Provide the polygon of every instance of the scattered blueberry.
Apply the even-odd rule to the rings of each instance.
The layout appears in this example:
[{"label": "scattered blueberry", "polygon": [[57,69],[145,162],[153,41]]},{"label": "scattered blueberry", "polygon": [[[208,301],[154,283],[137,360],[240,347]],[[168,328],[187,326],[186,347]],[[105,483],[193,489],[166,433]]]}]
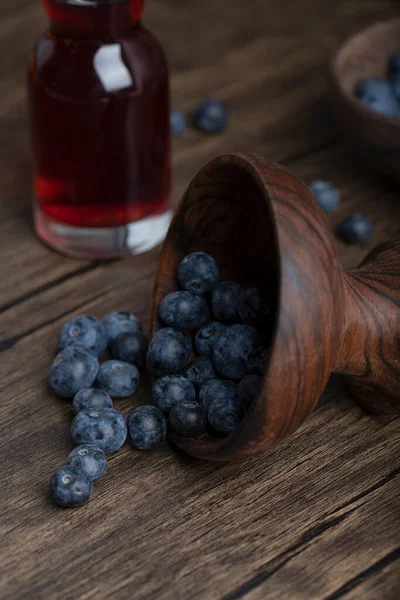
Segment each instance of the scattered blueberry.
[{"label": "scattered blueberry", "polygon": [[96,356],[100,356],[105,350],[107,346],[107,335],[104,326],[96,317],[89,315],[80,315],[69,320],[62,329],[59,342],[60,350],[72,344],[76,344],[82,346]]},{"label": "scattered blueberry", "polygon": [[153,398],[154,402],[164,413],[168,413],[174,405],[183,402],[192,402],[196,400],[196,391],[191,381],[180,375],[174,375],[172,376],[165,376],[156,380],[153,390]]},{"label": "scattered blueberry", "polygon": [[89,350],[77,345],[70,345],[58,353],[52,364],[50,371],[49,383],[54,392],[60,396],[67,398],[72,398],[81,389],[91,387],[96,377],[99,367],[98,359]]},{"label": "scattered blueberry", "polygon": [[255,326],[259,326],[265,324],[270,314],[270,307],[263,297],[260,289],[256,288],[249,288],[242,293],[237,306],[237,312],[244,323]]},{"label": "scattered blueberry", "polygon": [[107,467],[107,460],[103,450],[97,446],[89,444],[76,447],[68,456],[68,464],[81,469],[92,482],[96,480],[105,474]]},{"label": "scattered blueberry", "polygon": [[202,356],[210,357],[212,356],[213,348],[215,344],[218,340],[223,330],[225,329],[226,325],[216,321],[212,321],[204,326],[198,330],[196,334],[194,343],[197,353]]},{"label": "scattered blueberry", "polygon": [[225,281],[220,283],[213,289],[211,298],[212,310],[216,318],[223,323],[234,323],[238,321],[237,306],[243,291],[242,287],[237,283],[230,281]]},{"label": "scattered blueberry", "polygon": [[122,333],[127,333],[142,332],[142,325],[138,318],[132,314],[127,312],[111,312],[104,317],[102,321],[103,324],[107,333],[109,344],[114,341],[117,336]]},{"label": "scattered blueberry", "polygon": [[160,317],[165,324],[169,326],[185,329],[198,329],[207,322],[208,316],[208,310],[207,303],[204,297],[197,294],[193,294],[187,291],[176,291],[165,296],[160,305],[159,310]]},{"label": "scattered blueberry", "polygon": [[174,137],[178,137],[183,134],[187,126],[186,118],[183,112],[175,109],[170,111],[170,122],[171,132]]},{"label": "scattered blueberry", "polygon": [[194,386],[198,389],[207,381],[218,378],[213,365],[212,359],[202,356],[200,356],[189,363],[185,369],[184,368],[183,374],[188,380],[192,382]]},{"label": "scattered blueberry", "polygon": [[203,252],[195,252],[188,255],[181,261],[178,272],[178,279],[182,288],[194,294],[203,294],[213,289],[218,284],[219,278],[219,270],[214,258]]},{"label": "scattered blueberry", "polygon": [[128,417],[128,430],[130,438],[134,447],[140,450],[150,450],[156,447],[165,439],[167,432],[167,423],[164,415],[158,407],[150,405],[142,405],[133,410]]},{"label": "scattered blueberry", "polygon": [[258,374],[253,374],[245,377],[238,385],[238,398],[247,409],[258,394],[260,390],[261,384],[261,378]]},{"label": "scattered blueberry", "polygon": [[373,91],[375,86],[380,84],[380,82],[384,80],[380,79],[382,78],[371,76],[364,78],[357,83],[355,90],[356,96],[359,98],[370,92],[371,90]]},{"label": "scattered blueberry", "polygon": [[260,333],[252,326],[240,324],[227,327],[222,334],[214,347],[213,358],[213,362],[217,371],[223,378],[237,380],[243,379],[249,373],[249,359],[263,347],[263,339]]},{"label": "scattered blueberry", "polygon": [[150,371],[158,377],[169,375],[179,374],[184,369],[191,351],[191,341],[182,333],[172,328],[165,328],[158,331],[154,336],[150,344],[147,359],[147,366]]},{"label": "scattered blueberry", "polygon": [[373,230],[373,225],[371,220],[367,216],[360,214],[353,214],[353,215],[345,219],[338,228],[338,234],[341,239],[348,244],[365,244],[369,239]]},{"label": "scattered blueberry", "polygon": [[400,117],[400,105],[393,87],[390,82],[382,79],[378,79],[372,80],[368,77],[368,85],[364,79],[357,87],[357,93],[361,102],[369,108],[383,115],[390,117]]},{"label": "scattered blueberry", "polygon": [[206,414],[202,406],[196,402],[184,402],[179,404],[175,404],[172,408],[169,414],[169,423],[173,431],[177,434],[183,436],[195,436],[205,432],[206,428]]},{"label": "scattered blueberry", "polygon": [[201,387],[199,395],[199,400],[202,407],[207,411],[212,403],[217,399],[225,402],[229,400],[234,400],[237,396],[238,391],[237,386],[234,382],[216,379],[208,381]]},{"label": "scattered blueberry", "polygon": [[228,122],[228,112],[223,102],[217,99],[210,98],[202,102],[195,110],[193,120],[196,127],[200,130],[208,134],[214,134],[219,133],[224,130]]},{"label": "scattered blueberry", "polygon": [[119,449],[125,442],[127,435],[127,427],[123,415],[119,412],[113,409],[104,409],[100,411],[82,411],[77,414],[73,420],[71,428],[72,439],[79,445],[90,444],[95,445],[102,449],[105,453],[110,453]]},{"label": "scattered blueberry", "polygon": [[209,407],[208,414],[208,420],[212,428],[217,432],[224,435],[228,435],[235,431],[246,413],[244,406],[237,398],[223,398],[214,400]]},{"label": "scattered blueberry", "polygon": [[130,396],[136,392],[138,388],[140,380],[140,375],[136,366],[123,361],[111,360],[101,364],[97,375],[96,384],[98,388],[106,392],[113,398],[125,398]]},{"label": "scattered blueberry", "polygon": [[105,408],[113,408],[112,398],[107,393],[102,390],[91,388],[87,389],[80,389],[74,397],[72,405],[74,413],[76,414],[81,411],[96,410],[101,410]]},{"label": "scattered blueberry", "polygon": [[334,186],[332,182],[317,180],[312,182],[309,188],[312,193],[326,214],[333,212],[337,207],[339,203],[341,196],[339,189]]},{"label": "scattered blueberry", "polygon": [[134,364],[139,368],[145,367],[148,348],[148,339],[146,335],[140,332],[134,332],[132,333],[127,333],[119,334],[111,344],[111,354],[114,359]]},{"label": "scattered blueberry", "polygon": [[53,499],[59,506],[72,508],[81,506],[88,502],[91,496],[93,487],[92,482],[82,469],[71,465],[65,465],[56,471],[52,476],[50,482],[50,492]]}]

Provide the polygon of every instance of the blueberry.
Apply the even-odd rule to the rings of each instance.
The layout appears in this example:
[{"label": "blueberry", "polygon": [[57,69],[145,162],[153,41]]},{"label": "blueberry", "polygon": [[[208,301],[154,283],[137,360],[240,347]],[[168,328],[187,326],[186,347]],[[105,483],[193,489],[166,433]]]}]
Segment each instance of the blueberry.
[{"label": "blueberry", "polygon": [[101,410],[104,408],[113,408],[111,397],[105,392],[101,390],[91,388],[89,389],[81,389],[74,397],[72,405],[74,413],[76,414],[81,411],[96,410]]},{"label": "blueberry", "polygon": [[153,398],[154,402],[164,413],[168,413],[174,405],[185,401],[188,402],[192,402],[196,400],[196,392],[192,382],[180,375],[173,376],[164,376],[156,381],[153,390]]},{"label": "blueberry", "polygon": [[223,102],[217,99],[210,98],[202,102],[197,108],[194,113],[193,121],[195,126],[200,130],[208,134],[214,134],[219,133],[224,130],[227,125],[229,119],[227,110]]},{"label": "blueberry", "polygon": [[191,341],[182,333],[172,328],[165,328],[158,331],[154,336],[150,344],[147,359],[147,366],[150,371],[158,377],[169,375],[179,374],[184,369],[191,351]]},{"label": "blueberry", "polygon": [[80,346],[71,344],[58,353],[52,364],[50,371],[49,383],[54,392],[60,396],[67,398],[72,398],[81,389],[91,387],[96,377],[99,367],[98,359],[91,352]]},{"label": "blueberry", "polygon": [[263,375],[265,371],[270,357],[270,353],[269,349],[262,347],[260,348],[256,348],[256,350],[250,354],[248,362],[248,374],[254,374]]},{"label": "blueberry", "polygon": [[252,326],[240,324],[227,327],[220,337],[214,348],[213,357],[213,362],[217,371],[223,378],[236,380],[240,380],[249,373],[249,359],[263,347],[263,340],[261,334]]},{"label": "blueberry", "polygon": [[164,415],[158,407],[150,405],[142,405],[132,411],[128,418],[128,429],[131,441],[134,447],[140,450],[150,450],[156,447],[165,439],[167,432],[167,423]]},{"label": "blueberry", "polygon": [[392,117],[400,117],[400,105],[393,87],[391,83],[385,80],[376,79],[375,81],[369,80],[368,84],[364,81],[360,83],[357,89],[358,96],[361,102],[369,108],[385,116]]},{"label": "blueberry", "polygon": [[111,344],[111,354],[114,359],[134,364],[139,368],[145,367],[148,348],[148,339],[146,335],[140,332],[134,332],[132,333],[127,333],[119,334]]},{"label": "blueberry", "polygon": [[87,476],[93,482],[105,474],[107,466],[107,460],[105,454],[102,449],[97,446],[89,444],[81,445],[72,450],[68,457],[68,464],[81,469]]},{"label": "blueberry", "polygon": [[113,398],[125,398],[134,394],[138,388],[140,380],[140,375],[137,367],[126,362],[115,360],[110,360],[101,364],[97,375],[96,384],[98,388],[106,392]]},{"label": "blueberry", "polygon": [[255,326],[260,326],[266,323],[271,312],[268,304],[264,298],[260,289],[256,288],[249,288],[242,293],[237,306],[237,312],[244,323]]},{"label": "blueberry", "polygon": [[206,414],[202,406],[201,406],[196,402],[184,402],[173,406],[169,414],[169,422],[170,426],[175,433],[182,436],[195,436],[205,432],[206,428]]},{"label": "blueberry", "polygon": [[224,398],[215,400],[211,404],[208,411],[208,420],[212,428],[217,432],[224,435],[228,435],[235,431],[246,413],[244,406],[237,398]]},{"label": "blueberry", "polygon": [[127,429],[125,421],[121,413],[113,409],[104,409],[100,411],[82,411],[77,414],[73,420],[71,428],[72,439],[79,445],[90,444],[95,445],[102,449],[105,453],[110,453],[119,449],[125,442],[127,435]]},{"label": "blueberry", "polygon": [[212,359],[202,356],[195,359],[187,365],[183,372],[183,374],[188,380],[192,382],[194,386],[198,389],[207,381],[218,378],[213,365]]},{"label": "blueberry", "polygon": [[96,317],[89,315],[80,315],[69,320],[62,329],[59,342],[60,350],[72,344],[76,344],[82,346],[96,356],[100,356],[105,350],[107,346],[107,335],[104,326]]},{"label": "blueberry", "polygon": [[230,281],[225,281],[217,285],[212,292],[211,300],[212,310],[216,318],[224,323],[234,323],[238,321],[237,310],[237,306],[243,291],[242,287],[237,283]]},{"label": "blueberry", "polygon": [[218,399],[222,401],[234,400],[237,396],[238,392],[237,386],[234,382],[216,379],[214,379],[207,382],[201,387],[199,395],[199,400],[202,407],[207,411],[213,402]]},{"label": "blueberry", "polygon": [[400,51],[397,51],[393,56],[390,62],[390,73],[395,74],[400,74]]},{"label": "blueberry", "polygon": [[326,214],[333,212],[337,207],[341,198],[341,194],[339,190],[331,182],[325,181],[317,180],[312,182],[309,188],[312,193]]},{"label": "blueberry", "polygon": [[346,219],[338,226],[338,234],[341,239],[348,244],[363,244],[367,242],[372,234],[373,228],[372,222],[368,217],[361,214],[354,214]]},{"label": "blueberry", "polygon": [[238,385],[238,398],[247,409],[258,394],[260,390],[261,384],[261,378],[258,374],[253,374],[245,377]]},{"label": "blueberry", "polygon": [[117,336],[122,333],[129,333],[142,332],[142,325],[138,318],[132,314],[127,312],[111,312],[103,318],[102,322],[106,330],[109,344],[114,341]]},{"label": "blueberry", "polygon": [[159,310],[160,317],[165,324],[169,326],[185,329],[198,329],[207,322],[208,316],[208,310],[207,303],[204,297],[187,291],[176,291],[165,296],[160,305]]},{"label": "blueberry", "polygon": [[398,100],[400,101],[400,72],[391,76],[390,81],[391,84]]},{"label": "blueberry", "polygon": [[183,134],[187,126],[186,118],[183,112],[175,109],[170,111],[170,122],[171,132],[174,137],[178,137]]},{"label": "blueberry", "polygon": [[357,84],[355,90],[355,95],[359,98],[365,95],[377,85],[379,86],[381,81],[385,81],[380,78],[371,76],[361,79]]},{"label": "blueberry", "polygon": [[194,252],[187,256],[181,261],[178,272],[178,279],[182,288],[194,294],[203,294],[213,289],[218,284],[219,278],[219,269],[214,259],[203,252]]},{"label": "blueberry", "polygon": [[216,321],[212,321],[201,328],[197,331],[194,342],[196,350],[199,355],[210,357],[212,356],[213,347],[218,340],[222,332],[226,326],[221,323]]},{"label": "blueberry", "polygon": [[53,499],[59,506],[66,507],[79,507],[87,503],[91,496],[93,487],[92,482],[82,469],[71,465],[65,465],[56,471],[52,476],[50,482],[50,492]]}]

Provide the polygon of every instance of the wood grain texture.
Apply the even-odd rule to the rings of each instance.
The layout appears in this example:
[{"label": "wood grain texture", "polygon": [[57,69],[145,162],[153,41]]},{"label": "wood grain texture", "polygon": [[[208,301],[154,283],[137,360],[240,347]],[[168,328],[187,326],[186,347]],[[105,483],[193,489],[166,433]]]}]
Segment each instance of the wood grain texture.
[{"label": "wood grain texture", "polygon": [[[323,395],[323,404],[308,418],[292,438],[263,455],[233,464],[214,464],[180,455],[166,445],[154,454],[141,454],[126,447],[110,458],[108,474],[96,484],[92,502],[81,510],[63,511],[53,506],[47,496],[49,474],[64,462],[72,446],[69,431],[71,408],[47,391],[47,374],[60,328],[68,317],[85,311],[100,316],[113,309],[132,310],[149,325],[149,304],[159,251],[125,261],[103,264],[84,263],[60,257],[37,242],[30,226],[30,162],[25,110],[25,69],[30,49],[46,22],[37,0],[2,0],[0,8],[0,92],[0,217],[1,260],[0,265],[0,441],[2,485],[0,495],[0,596],[2,600],[141,599],[161,600],[243,598],[291,600],[322,600],[330,597],[351,600],[397,600],[400,594],[399,565],[400,420],[369,415],[350,398],[340,377],[333,377]],[[174,144],[175,199],[179,198],[199,168],[216,156],[231,151],[252,152],[284,162],[306,183],[318,178],[333,180],[342,190],[342,205],[327,219],[332,228],[354,211],[366,212],[374,221],[374,234],[366,247],[348,247],[338,241],[339,259],[346,269],[354,269],[376,244],[400,234],[400,205],[398,187],[359,166],[341,141],[328,107],[326,74],[329,57],[350,34],[371,23],[400,14],[397,0],[339,1],[327,7],[323,0],[254,0],[250,6],[237,0],[227,3],[165,0],[150,0],[144,21],[164,43],[171,63],[173,104],[188,111],[203,97],[214,94],[226,100],[232,115],[231,127],[221,136],[210,139],[191,129]],[[138,402],[149,401],[150,383],[145,379],[136,397],[116,403],[126,415]]]}]

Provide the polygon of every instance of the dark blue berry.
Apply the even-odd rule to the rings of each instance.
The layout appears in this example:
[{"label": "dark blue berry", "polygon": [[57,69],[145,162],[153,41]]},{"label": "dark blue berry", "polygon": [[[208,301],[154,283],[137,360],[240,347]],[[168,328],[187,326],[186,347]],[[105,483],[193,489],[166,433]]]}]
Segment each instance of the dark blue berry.
[{"label": "dark blue berry", "polygon": [[375,81],[368,80],[370,81],[367,85],[365,81],[359,84],[357,90],[360,101],[369,108],[385,116],[392,117],[400,117],[400,105],[393,87],[391,83],[385,80],[376,79]]},{"label": "dark blue berry", "polygon": [[107,346],[107,335],[104,326],[96,317],[88,315],[80,315],[69,320],[64,326],[61,332],[59,343],[60,348],[62,349],[72,344],[76,344],[82,346],[96,356],[100,356],[105,350]]},{"label": "dark blue berry", "polygon": [[111,344],[111,352],[112,358],[118,360],[134,364],[139,368],[145,367],[148,348],[148,339],[146,335],[140,332],[135,332],[133,333],[126,333],[118,335]]},{"label": "dark blue berry", "polygon": [[202,356],[195,359],[187,365],[183,372],[183,374],[188,380],[192,382],[195,388],[199,389],[205,382],[218,377],[213,365],[212,359]]},{"label": "dark blue berry", "polygon": [[227,379],[240,380],[249,374],[249,359],[263,347],[263,339],[260,333],[252,326],[239,324],[227,327],[220,337],[214,348],[213,357],[213,362],[216,369],[220,376]]},{"label": "dark blue berry", "polygon": [[92,482],[82,469],[71,465],[65,465],[56,471],[52,476],[50,482],[50,492],[53,499],[59,506],[72,508],[81,506],[87,503],[90,499],[93,487]]},{"label": "dark blue berry", "polygon": [[397,73],[392,75],[390,79],[390,82],[392,86],[398,100],[400,101],[400,72]]},{"label": "dark blue berry", "polygon": [[205,432],[206,428],[206,414],[202,406],[196,402],[184,402],[173,406],[169,414],[169,425],[177,435],[189,437],[198,435]]},{"label": "dark blue berry", "polygon": [[142,325],[138,318],[132,314],[127,312],[111,312],[103,318],[102,322],[106,330],[109,344],[114,341],[116,337],[122,333],[129,333],[142,332]]},{"label": "dark blue berry", "polygon": [[355,95],[359,98],[370,92],[377,85],[379,86],[382,81],[385,81],[380,78],[372,76],[364,78],[358,82],[355,88]]},{"label": "dark blue berry", "polygon": [[191,381],[181,375],[176,375],[172,376],[164,376],[156,381],[153,390],[153,398],[154,402],[164,413],[168,413],[174,405],[185,401],[188,402],[192,402],[196,400],[196,391]]},{"label": "dark blue berry", "polygon": [[89,444],[81,445],[72,450],[68,457],[68,464],[81,469],[89,478],[93,482],[105,474],[107,467],[107,460],[105,454],[102,449],[97,446]]},{"label": "dark blue berry", "polygon": [[80,346],[71,344],[58,353],[52,364],[50,371],[49,383],[54,392],[60,396],[67,398],[72,398],[81,389],[91,387],[96,377],[99,367],[98,359],[91,352]]},{"label": "dark blue berry", "polygon": [[156,447],[165,439],[167,432],[167,423],[164,415],[158,407],[150,405],[143,405],[133,410],[128,417],[128,430],[130,438],[134,447],[140,450],[150,450]]},{"label": "dark blue berry", "polygon": [[257,288],[249,288],[243,292],[239,300],[237,307],[238,314],[244,323],[255,326],[260,326],[266,323],[271,313],[269,304],[268,303],[263,296],[261,290]]},{"label": "dark blue berry", "polygon": [[72,439],[79,445],[90,444],[95,445],[102,449],[105,453],[110,453],[119,449],[125,442],[127,435],[127,427],[123,415],[119,412],[113,409],[105,409],[98,411],[82,411],[77,414],[73,420],[71,428]]},{"label": "dark blue berry", "polygon": [[179,291],[168,294],[164,298],[160,305],[159,312],[160,317],[165,324],[171,327],[175,327],[185,329],[198,329],[207,322],[208,316],[208,308],[207,303],[204,297],[187,291]]},{"label": "dark blue berry", "polygon": [[140,380],[140,375],[136,366],[122,361],[110,360],[101,364],[97,375],[96,384],[98,388],[106,392],[113,398],[122,398],[129,397],[137,391]]},{"label": "dark blue berry", "polygon": [[217,399],[223,401],[234,400],[237,396],[238,391],[235,382],[216,379],[214,379],[207,382],[201,387],[199,395],[199,400],[202,407],[207,411],[212,403]]},{"label": "dark blue berry", "polygon": [[215,344],[218,340],[222,332],[226,326],[218,321],[213,321],[200,328],[196,334],[194,343],[196,350],[199,355],[203,356],[212,357],[213,348]]},{"label": "dark blue berry", "polygon": [[312,182],[309,188],[312,193],[326,214],[333,212],[337,207],[339,203],[341,196],[339,189],[334,186],[332,182],[317,180]]},{"label": "dark blue berry", "polygon": [[178,279],[182,288],[194,294],[203,294],[213,289],[218,284],[219,278],[219,269],[214,259],[203,252],[194,252],[183,259],[180,264],[178,272]]},{"label": "dark blue berry", "polygon": [[245,377],[238,385],[238,398],[247,409],[258,394],[260,390],[261,384],[261,378],[258,374],[253,374]]},{"label": "dark blue berry", "polygon": [[154,336],[150,344],[147,359],[147,366],[150,371],[159,378],[165,375],[180,374],[185,367],[191,351],[191,341],[182,333],[172,328],[165,328],[158,331]]},{"label": "dark blue berry", "polygon": [[238,321],[237,308],[238,303],[243,291],[242,287],[237,283],[230,281],[226,281],[218,284],[216,288],[212,291],[211,302],[213,314],[218,320],[224,323],[234,323]]},{"label": "dark blue berry", "polygon": [[217,99],[210,98],[202,102],[197,108],[194,113],[194,125],[200,130],[208,134],[214,134],[219,133],[224,130],[227,125],[229,118],[227,110],[223,102]]},{"label": "dark blue berry", "polygon": [[177,137],[183,134],[187,126],[186,118],[183,112],[175,109],[170,111],[170,122],[171,132],[174,137]]},{"label": "dark blue berry", "polygon": [[237,398],[230,398],[228,399],[224,398],[215,400],[211,404],[208,411],[208,421],[213,429],[217,432],[224,435],[228,435],[235,431],[246,413],[244,406]]},{"label": "dark blue berry", "polygon": [[390,62],[390,73],[395,74],[400,74],[400,51],[397,51],[393,56]]},{"label": "dark blue berry", "polygon": [[263,375],[265,371],[270,357],[270,353],[269,349],[262,347],[260,348],[256,348],[256,350],[250,354],[248,364],[248,374],[254,374]]},{"label": "dark blue berry", "polygon": [[92,388],[88,389],[81,389],[74,397],[72,405],[74,413],[76,414],[81,411],[96,410],[101,410],[104,408],[113,408],[112,398],[107,393],[102,390]]},{"label": "dark blue berry", "polygon": [[373,230],[373,225],[371,220],[367,216],[359,214],[354,214],[344,220],[338,228],[338,234],[341,239],[348,244],[365,244],[369,239]]}]

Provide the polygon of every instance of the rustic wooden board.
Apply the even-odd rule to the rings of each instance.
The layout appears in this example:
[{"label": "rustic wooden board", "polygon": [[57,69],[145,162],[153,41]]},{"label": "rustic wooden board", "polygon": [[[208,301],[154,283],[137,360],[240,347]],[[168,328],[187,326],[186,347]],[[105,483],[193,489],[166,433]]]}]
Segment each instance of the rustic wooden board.
[{"label": "rustic wooden board", "polygon": [[[213,599],[396,600],[400,595],[399,561],[400,557],[400,419],[373,418],[353,403],[340,377],[331,380],[320,406],[294,437],[266,455],[236,464],[217,465],[191,459],[174,452],[166,445],[152,455],[134,452],[127,446],[110,459],[108,474],[96,484],[92,502],[82,509],[67,512],[53,506],[46,493],[51,472],[63,463],[72,446],[69,434],[70,404],[55,398],[47,389],[46,377],[62,323],[71,315],[86,311],[100,316],[112,309],[131,310],[148,322],[148,308],[158,251],[124,261],[101,264],[64,259],[38,243],[32,231],[30,216],[30,165],[25,106],[24,72],[29,49],[46,22],[36,0],[3,1],[0,10],[0,45],[3,59],[0,68],[0,124],[3,143],[0,148],[0,234],[3,259],[0,264],[0,440],[2,484],[0,495],[0,597],[7,599],[93,599],[120,598],[180,600],[190,598]],[[329,55],[348,34],[377,19],[399,14],[396,1],[339,1],[328,6],[323,0],[254,0],[251,5],[239,1],[206,3],[156,0],[149,2],[146,21],[165,44],[172,66],[173,104],[189,111],[198,99],[212,93],[226,99],[232,112],[232,126],[222,137],[208,138],[191,130],[174,144],[175,201],[199,167],[215,155],[228,151],[250,151],[280,159],[307,182],[319,177],[333,180],[343,190],[342,206],[330,219],[332,227],[356,209],[370,215],[376,224],[373,238],[365,249],[337,245],[344,266],[353,268],[375,243],[400,233],[400,202],[393,184],[358,166],[341,142],[327,107],[325,71]],[[116,403],[126,415],[137,402],[149,401],[150,385],[146,379],[136,397]]]}]

